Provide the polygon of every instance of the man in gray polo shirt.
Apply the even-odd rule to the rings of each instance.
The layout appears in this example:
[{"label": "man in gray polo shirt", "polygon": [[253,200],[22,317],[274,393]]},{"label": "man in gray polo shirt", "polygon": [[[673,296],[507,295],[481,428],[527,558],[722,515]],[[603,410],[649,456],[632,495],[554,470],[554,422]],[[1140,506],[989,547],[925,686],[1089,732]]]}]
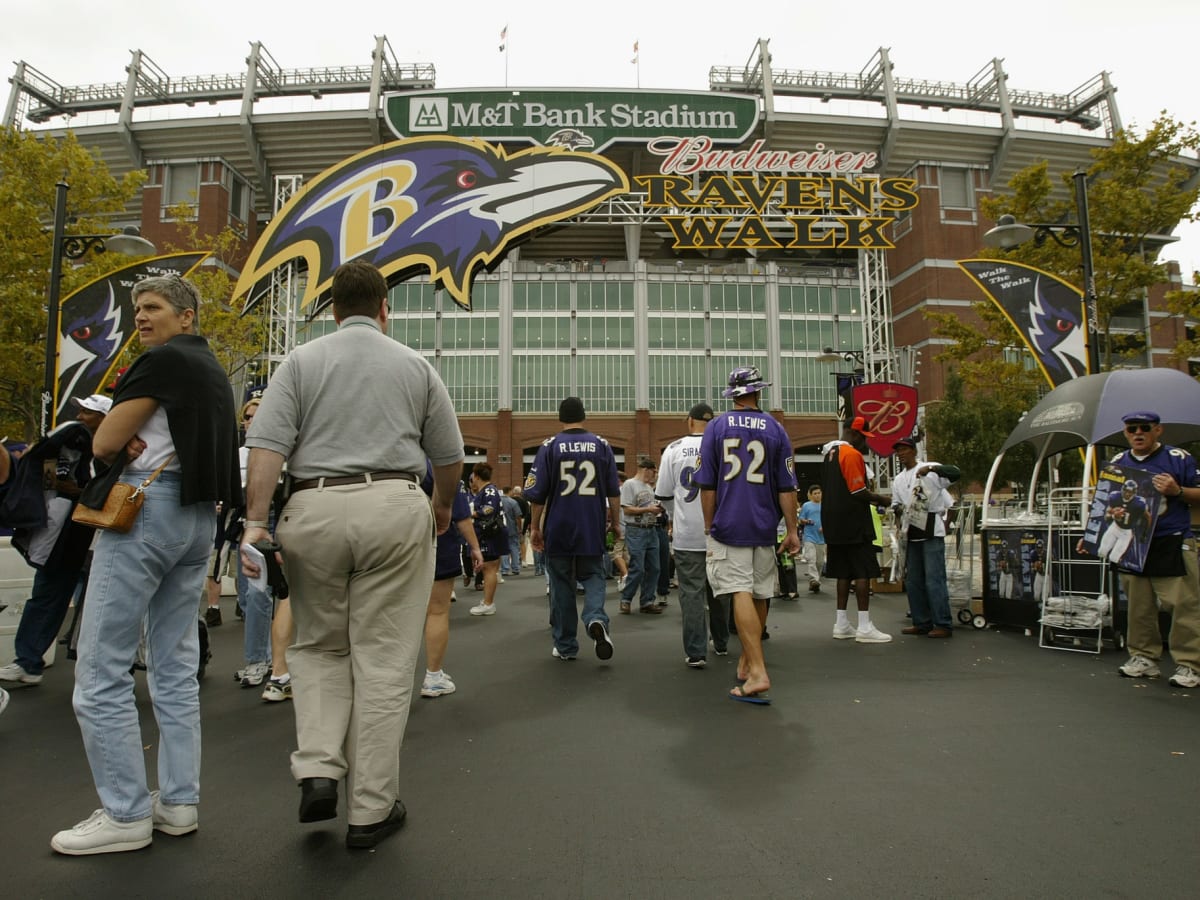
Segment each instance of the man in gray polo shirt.
[{"label": "man in gray polo shirt", "polygon": [[[345,777],[348,797],[348,847],[370,848],[400,827],[406,812],[398,797],[399,759],[433,574],[433,531],[446,532],[464,457],[462,438],[448,393],[433,367],[417,353],[385,336],[388,314],[386,281],[375,267],[360,261],[339,266],[332,279],[333,311],[339,331],[293,350],[274,375],[248,434],[247,517],[241,557],[247,576],[254,577],[260,569],[246,545],[267,538],[267,509],[285,459],[291,480],[291,496],[279,515],[276,535],[290,588],[296,636],[287,656],[293,683],[298,748],[291,756],[292,773],[301,785],[300,822],[336,818],[338,781]],[[435,475],[432,507],[419,485],[429,458]]]}]

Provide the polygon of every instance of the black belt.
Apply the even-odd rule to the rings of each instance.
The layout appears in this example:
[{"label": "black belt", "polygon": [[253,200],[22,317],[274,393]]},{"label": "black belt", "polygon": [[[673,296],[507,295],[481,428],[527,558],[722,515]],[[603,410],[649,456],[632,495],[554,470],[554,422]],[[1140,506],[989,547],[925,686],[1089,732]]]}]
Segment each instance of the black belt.
[{"label": "black belt", "polygon": [[340,486],[390,480],[402,480],[415,483],[419,480],[414,474],[404,472],[386,471],[343,476],[335,476],[301,480],[293,482],[291,488],[292,492],[324,487]]}]

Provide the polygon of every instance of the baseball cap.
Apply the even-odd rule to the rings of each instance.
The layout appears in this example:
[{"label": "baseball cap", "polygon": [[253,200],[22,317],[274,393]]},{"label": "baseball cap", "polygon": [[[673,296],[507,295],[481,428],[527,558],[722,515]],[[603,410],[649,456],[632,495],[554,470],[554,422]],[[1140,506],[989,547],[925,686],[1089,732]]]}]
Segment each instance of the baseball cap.
[{"label": "baseball cap", "polygon": [[896,441],[893,445],[893,450],[898,449],[901,447],[907,447],[915,450],[917,446],[916,442],[912,437],[908,437]]},{"label": "baseball cap", "polygon": [[866,418],[862,416],[855,416],[850,425],[851,430],[856,431],[867,437],[876,437],[875,433],[868,430],[868,423]]},{"label": "baseball cap", "polygon": [[694,405],[689,411],[688,416],[693,419],[707,421],[712,419],[714,415],[714,410],[706,403],[701,402]]},{"label": "baseball cap", "polygon": [[1160,416],[1156,412],[1143,410],[1132,412],[1122,416],[1122,421],[1127,424],[1135,422],[1139,423],[1160,424]]},{"label": "baseball cap", "polygon": [[70,402],[80,408],[107,415],[110,411],[112,406],[112,398],[101,395],[94,394],[84,398],[72,397]]}]

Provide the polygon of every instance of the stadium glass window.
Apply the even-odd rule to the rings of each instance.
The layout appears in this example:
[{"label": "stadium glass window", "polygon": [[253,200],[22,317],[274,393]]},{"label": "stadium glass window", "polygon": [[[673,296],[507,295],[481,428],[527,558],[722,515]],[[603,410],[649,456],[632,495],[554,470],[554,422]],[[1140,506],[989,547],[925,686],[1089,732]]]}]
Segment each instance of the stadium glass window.
[{"label": "stadium glass window", "polygon": [[648,296],[648,309],[652,311],[702,311],[704,307],[704,285],[686,282],[658,282],[650,281],[647,286]]},{"label": "stadium glass window", "polygon": [[513,346],[517,349],[566,348],[571,347],[571,318],[567,316],[513,316]]},{"label": "stadium glass window", "polygon": [[513,385],[513,412],[546,413],[555,412],[561,399],[570,391],[571,377],[571,357],[564,354],[514,354],[512,359]]},{"label": "stadium glass window", "polygon": [[499,320],[497,316],[459,311],[455,313],[442,315],[442,348],[446,350],[495,349],[499,346]]},{"label": "stadium glass window", "polygon": [[579,349],[606,348],[632,349],[634,340],[634,321],[632,316],[582,316],[577,317],[577,345]]},{"label": "stadium glass window", "polygon": [[658,316],[650,316],[647,321],[648,333],[648,344],[651,349],[692,349],[701,350],[705,347],[704,330],[704,321],[698,318],[685,316],[669,318]]},{"label": "stadium glass window", "polygon": [[[692,353],[670,354],[652,354],[649,358],[649,407],[651,412],[674,413],[684,413],[700,400],[714,401],[709,386],[711,380],[708,374],[708,361],[705,356]],[[727,372],[720,377],[727,377]]]},{"label": "stadium glass window", "polygon": [[584,400],[586,409],[598,412],[609,412],[628,413],[634,409],[634,359],[632,355],[605,355],[580,353],[576,358],[577,380],[579,394]]},{"label": "stadium glass window", "polygon": [[939,183],[942,208],[958,208],[967,209],[972,208],[970,184],[970,170],[961,168],[955,168],[941,167],[939,173]]},{"label": "stadium glass window", "polygon": [[437,308],[437,295],[432,284],[425,281],[411,281],[398,284],[389,289],[389,305],[393,315],[420,312],[434,312]]},{"label": "stadium glass window", "polygon": [[436,321],[432,317],[426,318],[398,317],[394,316],[389,318],[388,327],[389,336],[415,350],[435,350]]},{"label": "stadium glass window", "polygon": [[188,204],[194,207],[198,204],[199,176],[199,165],[194,162],[168,165],[166,183],[163,190],[164,206],[168,207],[183,204]]},{"label": "stadium glass window", "polygon": [[776,396],[782,409],[791,414],[835,415],[837,407],[836,381],[827,363],[818,362],[811,357],[784,357],[781,362],[782,372],[775,386],[777,390]]},{"label": "stadium glass window", "polygon": [[738,312],[742,313],[761,312],[765,309],[765,285],[758,283],[714,283],[710,286],[711,306],[712,311]]},{"label": "stadium glass window", "polygon": [[513,285],[513,310],[545,311],[570,310],[571,306],[570,292],[571,286],[570,282],[542,281],[516,281]]},{"label": "stadium glass window", "polygon": [[460,354],[446,353],[437,358],[436,367],[449,393],[457,413],[494,413],[498,408],[498,378],[499,364],[498,357],[493,354],[471,353]]},{"label": "stadium glass window", "polygon": [[711,321],[712,344],[713,350],[743,350],[766,351],[766,321],[762,318],[746,318],[742,317],[730,318],[713,317]]},{"label": "stadium glass window", "polygon": [[604,281],[590,282],[583,281],[576,285],[577,299],[576,308],[581,311],[633,311],[633,282]]}]

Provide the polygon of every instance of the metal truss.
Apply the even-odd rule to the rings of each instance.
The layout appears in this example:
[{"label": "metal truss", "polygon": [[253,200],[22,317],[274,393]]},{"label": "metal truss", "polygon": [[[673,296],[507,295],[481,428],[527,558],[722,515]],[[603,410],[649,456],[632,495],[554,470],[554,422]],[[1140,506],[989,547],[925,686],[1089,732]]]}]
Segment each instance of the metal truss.
[{"label": "metal truss", "polygon": [[[300,278],[298,261],[292,260],[276,268],[272,273],[268,292],[269,314],[267,342],[267,356],[268,376],[273,375],[275,370],[295,345],[297,299],[300,294]],[[300,175],[275,176],[274,182],[275,190],[273,207],[275,214],[300,190],[303,180]]]}]

